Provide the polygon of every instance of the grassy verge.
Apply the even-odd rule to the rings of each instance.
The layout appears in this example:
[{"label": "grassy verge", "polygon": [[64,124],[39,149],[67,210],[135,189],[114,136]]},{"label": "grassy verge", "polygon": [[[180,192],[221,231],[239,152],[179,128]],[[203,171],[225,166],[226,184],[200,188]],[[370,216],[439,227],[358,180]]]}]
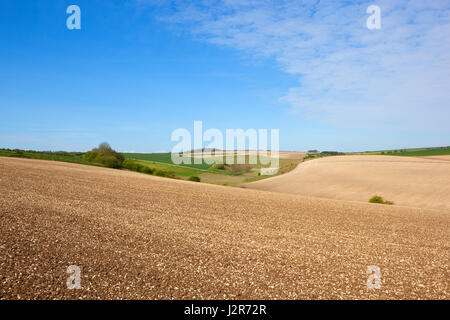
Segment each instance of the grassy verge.
[{"label": "grassy verge", "polygon": [[[65,162],[74,163],[93,165],[92,163],[82,158],[84,153],[70,152],[44,152],[28,150],[22,150],[14,149],[16,150],[4,149],[0,149],[0,156],[7,157],[15,157],[33,159],[49,160]],[[102,166],[104,165],[98,164],[93,164],[98,166]]]},{"label": "grassy verge", "polygon": [[346,153],[339,152],[335,151],[323,151],[321,152],[314,152],[308,153],[308,155],[304,158],[303,159],[304,161],[313,159],[325,157],[332,156],[341,155],[345,155]]}]

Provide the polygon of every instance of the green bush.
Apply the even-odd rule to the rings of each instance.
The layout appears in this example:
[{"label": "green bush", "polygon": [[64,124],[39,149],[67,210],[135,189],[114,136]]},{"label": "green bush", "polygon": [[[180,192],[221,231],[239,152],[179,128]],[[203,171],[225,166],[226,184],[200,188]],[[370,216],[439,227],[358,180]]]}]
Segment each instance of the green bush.
[{"label": "green bush", "polygon": [[83,159],[89,162],[97,163],[105,165],[106,167],[115,168],[122,168],[122,164],[125,160],[123,156],[115,151],[106,143],[101,143],[98,148],[94,148],[93,150],[88,152],[83,155]]},{"label": "green bush", "polygon": [[141,168],[140,172],[147,174],[152,174],[154,173],[154,169],[146,166],[141,166]]},{"label": "green bush", "polygon": [[334,151],[323,151],[319,154],[321,155],[328,156],[343,155],[345,153]]},{"label": "green bush", "polygon": [[173,172],[161,170],[156,170],[154,173],[154,175],[158,176],[171,178],[175,178],[175,176]]},{"label": "green bush", "polygon": [[215,169],[224,170],[225,168],[225,164],[221,163],[216,163],[211,167]]},{"label": "green bush", "polygon": [[87,160],[85,161],[93,162],[94,160],[98,155],[98,154],[99,153],[90,151],[88,152],[83,155],[83,159]]},{"label": "green bush", "polygon": [[108,143],[106,142],[104,142],[100,144],[98,148],[95,148],[91,151],[95,152],[109,156],[115,157],[117,159],[121,162],[122,162],[126,159],[121,154],[112,149]]},{"label": "green bush", "polygon": [[321,156],[318,154],[306,154],[308,155],[304,157],[303,160],[304,161],[309,159],[313,159]]},{"label": "green bush", "polygon": [[197,176],[190,176],[188,179],[188,181],[200,182],[200,178]]},{"label": "green bush", "polygon": [[394,203],[395,202],[385,200],[380,196],[374,196],[368,201],[371,203],[375,203],[382,204],[393,205]]},{"label": "green bush", "polygon": [[129,159],[125,159],[122,163],[122,166],[127,169],[134,171],[138,171],[140,165],[134,161]]},{"label": "green bush", "polygon": [[154,175],[158,176],[165,177],[166,174],[165,171],[161,170],[156,170],[154,173]]},{"label": "green bush", "polygon": [[154,173],[154,169],[144,165],[142,165],[130,159],[125,159],[122,163],[122,167],[132,171],[135,171],[147,174],[152,174]]},{"label": "green bush", "polygon": [[121,161],[113,156],[104,155],[100,155],[102,156],[96,158],[97,162],[104,164],[107,167],[111,168],[115,168],[117,169],[122,167],[121,165]]}]

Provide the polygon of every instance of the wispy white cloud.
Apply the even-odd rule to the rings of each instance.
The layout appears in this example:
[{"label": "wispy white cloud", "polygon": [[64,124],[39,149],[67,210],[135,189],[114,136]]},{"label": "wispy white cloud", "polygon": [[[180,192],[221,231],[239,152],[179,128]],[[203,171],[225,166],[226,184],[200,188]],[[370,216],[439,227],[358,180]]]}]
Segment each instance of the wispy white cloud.
[{"label": "wispy white cloud", "polygon": [[[219,45],[233,48],[253,57],[274,59],[282,70],[291,74],[298,75],[299,87],[287,88],[286,94],[279,100],[290,105],[290,111],[304,118],[349,127],[365,126],[389,128],[393,127],[418,130],[439,130],[450,132],[448,121],[450,114],[450,0],[425,1],[421,0],[338,1],[238,0],[160,1],[156,3],[169,9],[160,18],[172,26],[178,26],[198,39]],[[367,6],[375,4],[381,7],[382,30],[370,30],[366,29]]]}]

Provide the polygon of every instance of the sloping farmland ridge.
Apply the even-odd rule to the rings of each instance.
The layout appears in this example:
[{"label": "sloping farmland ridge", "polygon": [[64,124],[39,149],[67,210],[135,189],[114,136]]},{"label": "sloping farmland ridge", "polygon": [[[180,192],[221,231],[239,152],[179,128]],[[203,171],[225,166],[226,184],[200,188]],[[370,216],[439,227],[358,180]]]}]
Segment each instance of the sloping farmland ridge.
[{"label": "sloping farmland ridge", "polygon": [[[447,211],[372,204],[319,198],[182,181],[118,170],[60,162],[0,157],[0,299],[77,299],[81,298],[206,299],[354,299],[411,299],[426,298],[449,299],[449,215]],[[81,268],[81,290],[70,290],[66,288],[67,269],[71,264]],[[378,266],[382,272],[380,289],[367,289],[368,266]]]}]

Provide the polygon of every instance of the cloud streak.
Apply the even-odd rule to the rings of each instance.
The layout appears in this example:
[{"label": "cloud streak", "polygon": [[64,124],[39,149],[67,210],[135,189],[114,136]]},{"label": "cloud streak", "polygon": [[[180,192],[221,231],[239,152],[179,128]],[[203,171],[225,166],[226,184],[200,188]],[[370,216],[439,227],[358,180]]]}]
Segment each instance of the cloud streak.
[{"label": "cloud streak", "polygon": [[[420,131],[450,132],[448,121],[450,115],[450,1],[425,1],[417,0],[405,1],[330,1],[244,0],[180,1],[158,1],[158,5],[170,8],[160,19],[187,32],[200,40],[238,50],[254,58],[274,59],[283,71],[298,76],[298,87],[288,89],[279,102],[288,103],[290,111],[305,119],[346,127],[395,128]],[[367,7],[374,3],[381,8],[382,30],[370,30],[366,29]]]}]

